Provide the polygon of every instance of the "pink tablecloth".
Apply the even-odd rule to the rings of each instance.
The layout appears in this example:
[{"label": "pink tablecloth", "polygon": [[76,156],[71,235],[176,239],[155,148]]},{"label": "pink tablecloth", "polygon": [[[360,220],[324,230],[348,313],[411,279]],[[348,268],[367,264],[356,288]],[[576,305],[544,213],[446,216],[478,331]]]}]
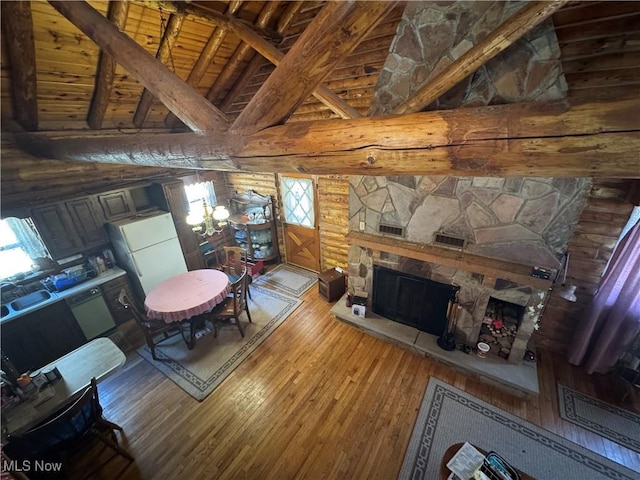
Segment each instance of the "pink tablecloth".
[{"label": "pink tablecloth", "polygon": [[163,320],[167,323],[186,319],[209,311],[224,299],[231,290],[229,280],[226,274],[217,270],[207,269],[187,272],[173,277],[156,286],[147,296],[145,300],[145,308],[149,317]]}]

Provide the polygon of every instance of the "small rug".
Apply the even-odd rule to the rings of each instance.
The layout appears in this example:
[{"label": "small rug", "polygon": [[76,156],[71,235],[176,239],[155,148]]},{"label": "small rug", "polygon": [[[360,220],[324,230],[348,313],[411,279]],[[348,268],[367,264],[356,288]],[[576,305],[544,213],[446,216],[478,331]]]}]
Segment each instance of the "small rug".
[{"label": "small rug", "polygon": [[640,415],[634,413],[609,404],[592,397],[558,384],[558,395],[561,418],[586,429],[630,449],[640,453]]},{"label": "small rug", "polygon": [[253,284],[262,285],[267,285],[276,288],[296,297],[300,296],[315,284],[318,280],[317,274],[303,269],[285,264],[281,264],[257,279]]},{"label": "small rug", "polygon": [[249,323],[245,313],[240,317],[246,334],[243,338],[235,324],[220,327],[218,337],[214,337],[213,331],[197,339],[194,349],[189,350],[179,334],[161,342],[156,348],[156,356],[161,360],[157,361],[152,359],[150,350],[146,345],[138,350],[138,353],[160,371],[197,400],[202,401],[252,352],[300,305],[302,301],[272,290],[251,286],[252,299],[247,300],[253,323]]},{"label": "small rug", "polygon": [[440,465],[445,452],[452,444],[468,442],[488,452],[493,450],[515,467],[539,480],[591,480],[598,479],[633,480],[638,478],[638,473],[619,465],[572,442],[523,420],[443,382],[433,378],[429,382],[400,473],[399,479],[420,479],[431,480],[440,478]]}]

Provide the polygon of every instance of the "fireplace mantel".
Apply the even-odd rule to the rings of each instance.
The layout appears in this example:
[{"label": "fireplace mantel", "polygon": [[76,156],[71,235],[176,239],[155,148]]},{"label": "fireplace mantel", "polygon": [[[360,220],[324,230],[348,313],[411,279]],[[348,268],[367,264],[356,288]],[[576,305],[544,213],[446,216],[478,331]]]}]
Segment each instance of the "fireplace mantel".
[{"label": "fireplace mantel", "polygon": [[423,261],[461,269],[494,278],[499,278],[517,283],[521,285],[527,285],[542,290],[548,290],[552,285],[553,275],[547,280],[531,276],[532,266],[490,258],[445,248],[377,235],[354,231],[350,231],[346,236],[348,244],[373,250],[375,252],[384,252]]}]

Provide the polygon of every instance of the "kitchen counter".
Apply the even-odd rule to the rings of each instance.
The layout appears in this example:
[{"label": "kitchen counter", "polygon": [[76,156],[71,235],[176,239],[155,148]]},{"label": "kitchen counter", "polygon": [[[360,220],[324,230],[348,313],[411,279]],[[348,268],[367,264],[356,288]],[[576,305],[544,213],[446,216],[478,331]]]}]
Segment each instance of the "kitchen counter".
[{"label": "kitchen counter", "polygon": [[18,311],[13,310],[10,306],[10,301],[6,305],[10,312],[4,317],[0,319],[0,324],[16,319],[52,304],[94,287],[98,286],[127,274],[124,270],[118,267],[114,267],[107,270],[96,277],[88,279],[72,287],[60,292],[50,292],[51,297],[36,304]]}]

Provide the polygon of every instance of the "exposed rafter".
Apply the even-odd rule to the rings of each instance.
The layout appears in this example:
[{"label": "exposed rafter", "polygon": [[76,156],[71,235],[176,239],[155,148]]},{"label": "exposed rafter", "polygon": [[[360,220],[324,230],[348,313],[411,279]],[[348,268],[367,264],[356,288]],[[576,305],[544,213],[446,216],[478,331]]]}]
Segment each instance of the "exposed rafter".
[{"label": "exposed rafter", "polygon": [[[220,94],[224,92],[228,87],[229,83],[241,65],[249,61],[254,53],[251,46],[242,41],[236,49],[225,67],[210,88],[206,96],[208,100],[217,105],[217,100]],[[263,28],[267,26],[270,20],[276,13],[280,5],[276,2],[267,2],[261,11],[256,22],[257,27]]]},{"label": "exposed rafter", "polygon": [[434,79],[429,79],[409,98],[395,109],[393,113],[411,113],[420,111],[456,85],[461,81],[515,42],[536,26],[549,17],[567,2],[567,0],[554,0],[552,1],[536,1],[526,5],[493,31],[482,41],[477,44],[443,70]]},{"label": "exposed rafter", "polygon": [[[263,64],[263,58],[259,55],[255,54],[245,69],[240,79],[235,83],[222,102],[220,108],[224,113],[230,108],[234,101],[244,89],[254,75]],[[302,5],[303,1],[297,1],[289,4],[287,8],[280,18],[277,28],[278,33],[282,33],[287,29]]]},{"label": "exposed rafter", "polygon": [[[240,22],[232,20],[230,26],[236,34],[265,58],[278,67],[285,56],[277,48]],[[328,88],[321,84],[316,86],[312,93],[315,97],[333,111],[345,119],[361,117],[360,113]],[[224,111],[224,103],[222,108]]]},{"label": "exposed rafter", "polygon": [[[170,60],[172,50],[182,27],[185,17],[184,13],[176,13],[170,15],[165,29],[159,45],[156,57],[159,61],[166,65]],[[146,120],[154,98],[152,93],[148,89],[144,88],[133,118],[133,123],[136,127],[141,128]]]},{"label": "exposed rafter", "polygon": [[335,120],[287,124],[269,128],[247,137],[224,134],[199,135],[189,134],[94,136],[48,138],[42,135],[24,134],[19,138],[23,148],[37,156],[70,160],[159,165],[224,170],[385,175],[395,174],[464,175],[476,176],[633,177],[640,175],[640,119],[636,114],[640,106],[638,97],[612,101],[587,103],[547,102],[471,108],[349,120]]},{"label": "exposed rafter", "polygon": [[317,86],[361,41],[395,5],[394,1],[384,2],[329,2],[314,19],[275,70],[265,82],[230,128],[236,132],[251,133],[286,121],[299,105],[314,91]]},{"label": "exposed rafter", "polygon": [[13,98],[13,108],[14,116],[24,130],[36,130],[38,126],[36,60],[31,11],[31,5],[29,1],[22,2],[0,2],[2,18],[2,27],[4,31],[3,39],[6,39],[8,52],[11,64],[11,78]]},{"label": "exposed rafter", "polygon": [[[97,67],[94,91],[92,99],[87,116],[87,122],[91,129],[100,129],[102,125],[113,87],[116,66],[116,62],[111,55],[101,50]],[[129,0],[110,0],[107,17],[119,30],[124,30],[128,16],[129,6]]]},{"label": "exposed rafter", "polygon": [[167,69],[162,63],[147,52],[134,41],[121,32],[108,20],[84,1],[59,1],[49,0],[51,5],[109,54],[146,88],[152,92],[159,100],[191,129],[196,132],[219,131],[228,129],[228,120],[224,114],[208,102],[185,82]]},{"label": "exposed rafter", "polygon": [[[201,52],[187,79],[187,83],[194,88],[198,87],[208,68],[215,56],[227,33],[228,29],[228,25],[221,25],[214,28],[205,46]],[[175,128],[179,123],[177,117],[170,111],[165,119],[165,125],[169,128]],[[235,14],[240,7],[242,2],[240,0],[236,0],[229,3],[227,9],[227,13],[231,15]]]}]

